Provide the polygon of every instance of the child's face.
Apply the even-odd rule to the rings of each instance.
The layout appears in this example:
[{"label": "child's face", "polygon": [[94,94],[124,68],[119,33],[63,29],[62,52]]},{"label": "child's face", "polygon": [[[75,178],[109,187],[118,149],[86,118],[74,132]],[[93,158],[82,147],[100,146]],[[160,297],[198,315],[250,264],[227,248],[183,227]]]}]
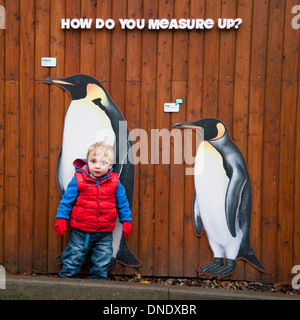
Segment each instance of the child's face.
[{"label": "child's face", "polygon": [[106,175],[109,170],[111,169],[112,165],[107,157],[106,157],[101,153],[97,152],[99,153],[94,154],[90,154],[88,158],[88,163],[90,175],[95,179],[97,180]]}]

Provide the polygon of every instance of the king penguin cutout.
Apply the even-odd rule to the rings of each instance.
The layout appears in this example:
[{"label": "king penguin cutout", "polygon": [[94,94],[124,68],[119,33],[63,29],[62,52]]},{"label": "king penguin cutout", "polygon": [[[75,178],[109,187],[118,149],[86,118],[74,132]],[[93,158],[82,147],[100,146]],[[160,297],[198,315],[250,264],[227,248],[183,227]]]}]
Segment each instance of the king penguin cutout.
[{"label": "king penguin cutout", "polygon": [[[114,172],[118,173],[121,182],[125,188],[130,207],[132,207],[134,180],[134,166],[129,160],[132,144],[128,137],[128,131],[127,124],[123,116],[106,91],[99,81],[90,76],[82,74],[78,74],[64,78],[48,78],[44,83],[57,85],[67,91],[70,95],[71,101],[65,116],[62,147],[59,156],[57,164],[57,178],[58,184],[61,194],[64,194],[68,184],[71,180],[74,174],[73,161],[78,158],[85,158],[88,148],[96,141],[105,141],[113,146],[115,151],[115,163],[113,167]],[[122,225],[117,218],[115,230],[113,232],[113,253],[110,268],[115,266],[117,261],[126,266],[138,267],[142,264],[132,253],[128,248],[122,233]]]},{"label": "king penguin cutout", "polygon": [[207,118],[191,123],[175,123],[174,127],[181,128],[192,129],[201,135],[200,143],[197,149],[195,160],[194,173],[195,195],[194,200],[193,211],[195,232],[197,236],[201,235],[203,228],[205,229],[209,243],[214,255],[214,259],[212,263],[198,268],[198,276],[204,275],[209,277],[223,278],[235,272],[237,263],[237,259],[244,259],[259,270],[265,273],[265,269],[256,257],[251,246],[249,235],[250,231],[251,209],[252,194],[249,176],[245,161],[240,151],[231,139],[225,126],[220,120],[212,118]]}]

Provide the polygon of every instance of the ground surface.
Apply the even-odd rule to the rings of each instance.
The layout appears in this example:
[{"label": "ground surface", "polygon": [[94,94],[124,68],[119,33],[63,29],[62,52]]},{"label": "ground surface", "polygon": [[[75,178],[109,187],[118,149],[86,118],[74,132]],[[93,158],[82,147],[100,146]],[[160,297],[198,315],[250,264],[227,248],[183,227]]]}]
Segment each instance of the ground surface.
[{"label": "ground surface", "polygon": [[[291,295],[300,295],[300,289],[298,290],[293,289],[291,285],[281,284],[275,283],[273,284],[254,281],[245,281],[241,280],[237,281],[229,280],[225,280],[197,278],[181,278],[159,277],[146,277],[136,271],[132,276],[114,275],[110,274],[108,277],[108,280],[116,281],[141,283],[148,284],[157,284],[164,285],[185,286],[191,287],[212,288],[230,290],[242,290],[259,292],[280,293]],[[41,276],[58,277],[58,274],[53,274],[43,275],[32,273],[26,274],[20,274],[18,275],[37,276]],[[88,278],[88,275],[83,275],[78,277],[84,279]]]},{"label": "ground surface", "polygon": [[259,292],[282,293],[292,295],[300,295],[300,290],[293,289],[291,285],[273,284],[269,284],[258,282],[241,281],[221,280],[214,279],[174,278],[165,278],[143,277],[140,273],[136,273],[132,276],[124,276],[110,275],[109,280],[125,281],[132,282],[146,283],[153,284],[162,284],[178,286],[187,286],[207,288],[216,288],[228,290],[247,290]]}]

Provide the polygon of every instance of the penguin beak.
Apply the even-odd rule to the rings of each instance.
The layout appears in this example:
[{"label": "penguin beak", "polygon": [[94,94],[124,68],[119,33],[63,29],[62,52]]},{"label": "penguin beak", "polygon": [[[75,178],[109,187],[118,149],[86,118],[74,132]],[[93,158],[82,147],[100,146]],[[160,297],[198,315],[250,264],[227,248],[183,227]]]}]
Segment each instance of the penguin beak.
[{"label": "penguin beak", "polygon": [[67,85],[76,86],[72,83],[68,82],[61,80],[63,79],[53,78],[49,78],[45,80],[44,83],[51,84],[63,85]]},{"label": "penguin beak", "polygon": [[199,130],[203,128],[199,126],[198,126],[193,123],[177,123],[172,126],[175,127],[182,129],[188,129]]}]

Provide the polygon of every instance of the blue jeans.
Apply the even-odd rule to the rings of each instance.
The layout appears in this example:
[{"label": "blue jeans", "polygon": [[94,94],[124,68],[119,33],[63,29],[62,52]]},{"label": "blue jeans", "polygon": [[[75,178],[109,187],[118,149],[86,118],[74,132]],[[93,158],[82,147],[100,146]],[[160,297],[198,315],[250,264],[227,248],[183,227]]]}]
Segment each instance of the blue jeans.
[{"label": "blue jeans", "polygon": [[63,266],[62,270],[58,274],[62,278],[76,277],[78,273],[79,273],[89,251],[91,249],[91,260],[93,264],[90,270],[90,279],[106,280],[107,278],[108,269],[113,252],[112,243],[113,238],[112,236],[112,232],[100,232],[102,233],[89,232],[91,233],[72,228],[71,232],[69,242],[65,250],[62,255]]}]

